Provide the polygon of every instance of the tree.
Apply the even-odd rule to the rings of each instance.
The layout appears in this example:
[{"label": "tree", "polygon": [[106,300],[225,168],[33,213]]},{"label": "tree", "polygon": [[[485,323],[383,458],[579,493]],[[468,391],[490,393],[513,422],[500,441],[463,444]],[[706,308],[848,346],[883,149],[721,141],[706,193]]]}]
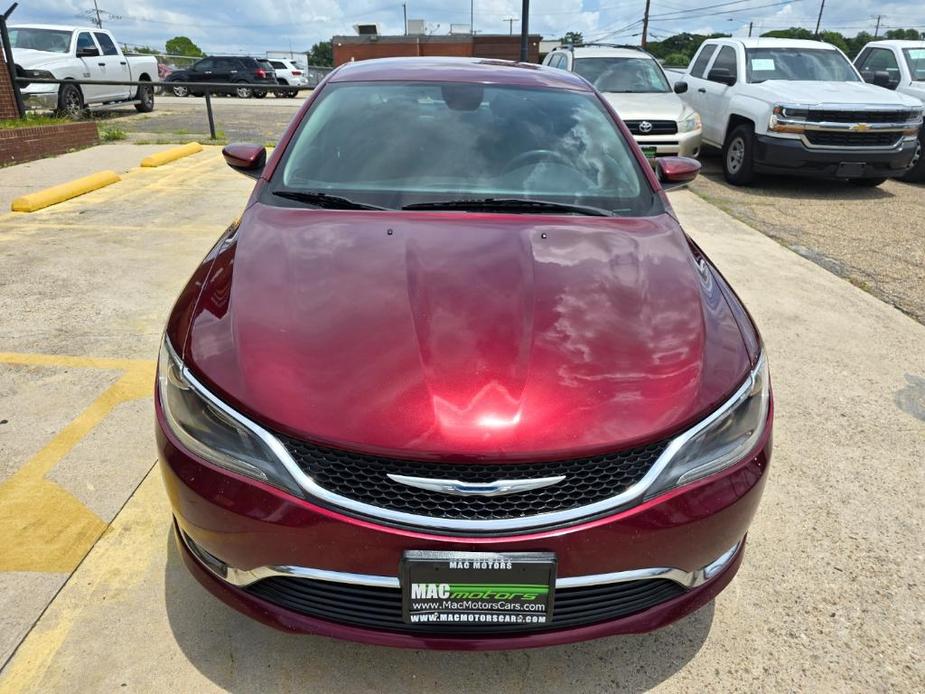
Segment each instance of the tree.
[{"label": "tree", "polygon": [[321,66],[333,66],[333,51],[331,41],[315,43],[308,53],[308,60],[310,65]]},{"label": "tree", "polygon": [[764,37],[784,38],[795,39],[802,39],[813,40],[815,36],[814,32],[808,29],[800,27],[790,27],[792,28],[769,31],[761,35]]},{"label": "tree", "polygon": [[203,51],[190,39],[184,36],[176,36],[166,42],[165,47],[166,54],[172,55],[196,57],[200,57],[204,55]]},{"label": "tree", "polygon": [[920,40],[922,35],[915,29],[891,29],[886,32],[885,36],[887,39],[902,40]]},{"label": "tree", "polygon": [[670,56],[672,65],[679,64],[687,65],[702,43],[709,38],[720,38],[730,36],[726,34],[715,34],[705,35],[685,33],[681,33],[669,37],[661,41],[654,42],[650,41],[647,46],[647,50],[658,59],[666,62]]},{"label": "tree", "polygon": [[850,48],[845,38],[841,33],[832,31],[821,31],[819,38],[820,40],[835,46],[844,52],[849,54]]},{"label": "tree", "polygon": [[564,45],[583,45],[583,36],[581,32],[573,31],[569,31],[562,37],[561,42]]}]

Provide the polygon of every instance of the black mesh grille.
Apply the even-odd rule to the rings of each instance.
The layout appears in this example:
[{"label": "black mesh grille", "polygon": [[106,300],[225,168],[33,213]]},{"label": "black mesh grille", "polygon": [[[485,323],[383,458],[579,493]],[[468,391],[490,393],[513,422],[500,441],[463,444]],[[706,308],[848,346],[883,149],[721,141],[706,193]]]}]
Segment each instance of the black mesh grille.
[{"label": "black mesh grille", "polygon": [[581,626],[620,618],[642,611],[685,593],[679,584],[666,579],[642,580],[579,588],[556,589],[552,621],[545,625],[473,625],[405,624],[402,618],[401,589],[361,586],[289,577],[271,577],[244,588],[248,593],[293,612],[338,623],[396,632],[462,634],[477,632],[505,633],[543,631]]},{"label": "black mesh grille", "polygon": [[831,132],[809,131],[805,134],[811,144],[822,146],[871,147],[877,146],[890,147],[896,144],[902,135],[897,132],[868,132],[864,133],[852,132]]},{"label": "black mesh grille", "polygon": [[[654,135],[677,134],[677,122],[668,120],[654,120],[650,121],[634,120],[626,120],[625,124],[633,135]],[[651,129],[644,131],[640,128],[640,124],[644,122],[651,124]]]},{"label": "black mesh grille", "polygon": [[818,122],[865,123],[883,123],[904,122],[915,117],[913,112],[906,110],[862,111],[809,109],[807,120]]},{"label": "black mesh grille", "polygon": [[[663,442],[622,452],[586,458],[542,463],[516,464],[468,464],[420,462],[363,455],[320,447],[301,441],[280,437],[299,467],[324,489],[356,501],[381,508],[434,518],[476,520],[519,518],[582,507],[618,495],[643,478],[668,444]],[[457,496],[410,487],[392,480],[386,473],[418,477],[457,480],[469,483],[487,483],[502,479],[531,479],[564,475],[566,480],[545,488],[493,497]]]}]

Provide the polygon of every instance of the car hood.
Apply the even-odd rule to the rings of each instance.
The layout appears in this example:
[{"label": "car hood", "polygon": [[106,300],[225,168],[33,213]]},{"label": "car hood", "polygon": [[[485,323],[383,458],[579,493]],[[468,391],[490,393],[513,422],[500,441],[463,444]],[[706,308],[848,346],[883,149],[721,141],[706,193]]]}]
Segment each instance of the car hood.
[{"label": "car hood", "polygon": [[66,54],[28,49],[19,49],[13,48],[13,58],[15,63],[24,69],[50,69],[60,64],[72,62],[75,59]]},{"label": "car hood", "polygon": [[915,100],[902,94],[863,82],[837,82],[770,80],[750,85],[748,92],[752,95],[763,99],[770,103],[790,103],[810,106],[831,107],[865,105],[881,107],[885,106],[906,107],[918,105]]},{"label": "car hood", "polygon": [[655,440],[699,419],[730,395],[748,373],[749,360],[739,328],[711,273],[698,268],[684,234],[669,215],[637,219],[423,212],[392,214],[271,207],[257,203],[247,210],[236,234],[217,254],[190,321],[184,357],[191,370],[223,399],[273,430],[321,443],[365,452],[421,458],[519,460],[590,454]]},{"label": "car hood", "polygon": [[624,120],[660,120],[679,121],[682,117],[682,112],[693,113],[692,109],[684,104],[678,96],[672,92],[664,93],[602,93],[605,98]]}]

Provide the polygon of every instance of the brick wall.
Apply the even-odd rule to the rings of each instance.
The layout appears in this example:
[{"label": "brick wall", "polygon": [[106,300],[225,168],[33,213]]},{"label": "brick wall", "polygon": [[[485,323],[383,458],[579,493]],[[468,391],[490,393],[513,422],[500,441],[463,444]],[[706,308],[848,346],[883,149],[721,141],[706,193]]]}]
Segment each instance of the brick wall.
[{"label": "brick wall", "polygon": [[65,153],[69,151],[98,144],[97,125],[93,122],[77,122],[68,124],[6,129],[0,127],[0,166],[23,162]]},{"label": "brick wall", "polygon": [[12,84],[7,66],[5,60],[4,52],[0,46],[0,120],[18,118],[19,116],[13,91]]}]

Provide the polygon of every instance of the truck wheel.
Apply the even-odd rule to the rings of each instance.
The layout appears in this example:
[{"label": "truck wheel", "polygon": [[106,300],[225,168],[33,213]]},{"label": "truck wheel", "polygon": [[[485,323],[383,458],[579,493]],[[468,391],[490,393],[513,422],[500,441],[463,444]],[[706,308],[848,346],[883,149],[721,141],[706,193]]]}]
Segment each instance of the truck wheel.
[{"label": "truck wheel", "polygon": [[753,128],[748,125],[739,125],[727,137],[722,150],[723,170],[726,181],[735,186],[745,186],[750,184],[754,179],[753,161],[754,143],[754,135]]},{"label": "truck wheel", "polygon": [[267,90],[255,89],[253,93],[254,98],[258,98],[259,99],[263,98],[267,96]]},{"label": "truck wheel", "polygon": [[886,178],[870,177],[872,178],[857,178],[849,179],[850,183],[860,187],[875,187],[879,186],[887,180]]},{"label": "truck wheel", "polygon": [[235,88],[235,95],[239,98],[250,98],[254,92],[250,88],[242,85]]},{"label": "truck wheel", "polygon": [[185,97],[189,96],[189,90],[187,87],[179,85],[175,85],[171,87],[172,94],[177,97]]},{"label": "truck wheel", "polygon": [[143,113],[147,113],[154,110],[154,88],[148,84],[144,86],[139,86],[136,94],[136,98],[141,103],[136,103],[135,106],[136,111]]},{"label": "truck wheel", "polygon": [[60,85],[58,97],[58,105],[56,111],[59,115],[76,119],[82,118],[86,114],[86,109],[81,91],[78,85],[65,83]]},{"label": "truck wheel", "polygon": [[921,182],[925,181],[925,130],[919,135],[917,148],[912,160],[911,168],[900,178],[905,182]]}]

